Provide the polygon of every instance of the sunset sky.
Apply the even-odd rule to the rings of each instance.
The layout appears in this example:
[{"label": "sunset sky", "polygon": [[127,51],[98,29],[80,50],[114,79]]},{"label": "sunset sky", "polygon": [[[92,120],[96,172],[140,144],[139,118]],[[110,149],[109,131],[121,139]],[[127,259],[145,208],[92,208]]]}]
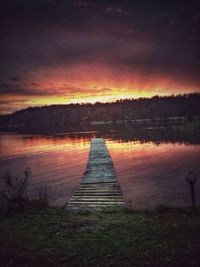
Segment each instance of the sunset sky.
[{"label": "sunset sky", "polygon": [[80,102],[111,101],[122,98],[128,98],[147,97],[155,95],[164,95],[195,92],[200,92],[200,1],[176,1],[178,0],[168,1],[139,0],[135,1],[73,0],[3,0],[0,7],[1,35],[0,55],[1,59],[0,70],[0,113],[5,114],[29,106],[56,104],[63,104]]}]

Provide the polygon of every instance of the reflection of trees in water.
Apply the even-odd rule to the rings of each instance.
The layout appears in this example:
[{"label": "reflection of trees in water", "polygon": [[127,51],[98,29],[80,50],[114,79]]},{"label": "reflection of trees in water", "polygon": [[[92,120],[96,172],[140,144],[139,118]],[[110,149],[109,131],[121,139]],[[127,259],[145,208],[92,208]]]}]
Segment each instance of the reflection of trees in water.
[{"label": "reflection of trees in water", "polygon": [[92,137],[93,138],[97,136],[93,133],[86,133],[88,134],[80,133],[81,134],[75,133],[66,134],[68,133],[61,133],[63,134],[45,135],[27,135],[29,136],[24,135],[23,138],[24,142],[38,145],[41,141],[41,144],[54,144],[69,143],[67,142],[74,143],[89,143]]},{"label": "reflection of trees in water", "polygon": [[121,130],[111,134],[112,139],[123,142],[129,142],[133,141],[148,142],[150,141],[156,143],[154,144],[165,143],[181,143],[196,144],[200,144],[200,136],[198,131],[189,132],[185,129],[180,127],[173,128],[171,128],[155,129],[157,128],[147,129],[139,127],[131,127],[129,128],[121,129]]},{"label": "reflection of trees in water", "polygon": [[156,144],[163,143],[177,143],[200,144],[200,136],[199,131],[190,130],[186,127],[180,126],[165,128],[146,128],[137,126],[123,127],[116,127],[111,129],[110,126],[96,126],[92,128],[90,126],[90,131],[85,131],[82,129],[78,132],[59,133],[51,135],[24,135],[23,140],[26,142],[37,143],[41,141],[44,144],[52,143],[57,144],[66,142],[81,143],[89,143],[91,138],[102,137],[106,139],[113,140],[119,142],[134,142],[138,141],[142,143],[149,142],[153,142]]}]

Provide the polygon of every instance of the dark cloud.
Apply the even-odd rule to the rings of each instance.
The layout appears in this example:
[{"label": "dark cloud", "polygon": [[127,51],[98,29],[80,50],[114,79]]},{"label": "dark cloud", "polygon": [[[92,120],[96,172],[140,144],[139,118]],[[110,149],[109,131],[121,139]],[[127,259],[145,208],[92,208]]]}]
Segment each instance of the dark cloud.
[{"label": "dark cloud", "polygon": [[[1,40],[0,53],[2,63],[0,67],[0,81],[6,86],[2,87],[1,92],[14,92],[19,90],[19,94],[42,94],[39,89],[34,93],[35,88],[40,87],[39,82],[31,77],[32,83],[25,87],[22,81],[31,75],[35,77],[43,71],[47,72],[56,70],[62,67],[66,72],[82,64],[94,65],[98,63],[104,65],[119,76],[123,73],[133,73],[138,72],[146,76],[154,75],[171,78],[189,84],[200,86],[200,2],[195,0],[185,1],[158,1],[140,0],[136,1],[102,0],[80,1],[58,0],[8,0],[2,2],[0,11],[1,25]],[[48,94],[44,89],[43,95]]]},{"label": "dark cloud", "polygon": [[[4,95],[8,95],[12,94],[13,95],[30,96],[42,96],[49,95],[49,92],[48,92],[44,90],[41,90],[41,91],[30,88],[24,88],[20,86],[18,87],[7,87],[3,85],[5,87],[1,87],[0,90],[0,96],[1,94]],[[44,93],[46,92],[46,94]]]},{"label": "dark cloud", "polygon": [[116,14],[123,15],[128,15],[129,13],[129,12],[119,7],[106,7],[105,10],[106,13]]},{"label": "dark cloud", "polygon": [[[0,83],[0,95],[6,96],[7,95],[11,95],[29,97],[34,97],[39,96],[37,97],[46,96],[52,96],[56,97],[63,96],[73,96],[76,92],[81,93],[93,95],[102,93],[103,94],[112,92],[112,88],[107,87],[95,87],[91,88],[76,86],[69,84],[62,84],[60,87],[56,88],[44,88],[40,83],[32,82],[29,83],[20,81],[20,83],[15,82],[5,83]],[[3,103],[8,103],[4,99]],[[8,102],[12,102],[10,99]],[[16,99],[12,101],[16,102]],[[23,86],[27,86],[28,87],[23,87]]]},{"label": "dark cloud", "polygon": [[[120,1],[91,1],[87,2],[65,1],[19,1],[6,1],[5,7],[1,12],[6,26],[6,22],[11,26],[3,31],[3,38],[2,53],[4,57],[4,62],[18,61],[23,63],[32,64],[54,64],[55,61],[62,64],[64,62],[68,63],[80,61],[85,61],[88,56],[90,60],[97,60],[104,54],[109,62],[109,55],[113,54],[112,61],[120,61],[120,56],[118,46],[121,42],[121,50],[130,48],[142,38],[149,37],[145,42],[155,42],[156,46],[154,52],[156,66],[159,60],[160,65],[168,64],[170,55],[171,60],[170,65],[175,62],[176,68],[178,63],[181,67],[183,63],[182,57],[185,58],[185,64],[190,64],[199,61],[199,42],[199,26],[192,22],[199,16],[199,4],[195,1],[172,1],[161,5],[159,1]],[[107,16],[108,13],[121,14],[125,14],[127,9],[130,13],[129,16],[120,18]],[[135,29],[135,33],[128,35],[130,28]],[[130,47],[123,47],[125,43],[130,43]],[[93,20],[95,15],[98,21]],[[112,48],[117,53],[112,53]],[[88,8],[82,10],[83,6]],[[154,62],[150,62],[152,66]]]},{"label": "dark cloud", "polygon": [[[52,90],[45,90],[45,88],[41,89],[36,88],[32,87],[35,85],[35,86],[39,84],[37,83],[21,83],[11,82],[9,83],[0,83],[0,95],[9,95],[26,96],[44,96],[52,94],[51,91]],[[24,84],[28,86],[27,87],[23,87]]]}]

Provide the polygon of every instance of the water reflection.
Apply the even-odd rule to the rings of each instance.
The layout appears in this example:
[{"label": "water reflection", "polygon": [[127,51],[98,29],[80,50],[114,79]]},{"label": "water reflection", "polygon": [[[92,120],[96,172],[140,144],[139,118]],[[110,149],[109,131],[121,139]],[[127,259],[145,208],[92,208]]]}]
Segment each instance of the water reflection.
[{"label": "water reflection", "polygon": [[[178,206],[187,206],[190,202],[189,189],[184,177],[187,170],[192,170],[200,175],[200,146],[197,137],[190,139],[187,134],[176,136],[176,134],[172,134],[161,129],[157,131],[147,131],[142,133],[136,130],[125,129],[123,130],[113,130],[82,132],[59,134],[55,134],[51,136],[0,133],[0,177],[8,170],[17,176],[30,165],[32,172],[32,179],[31,188],[34,189],[43,184],[51,186],[55,196],[54,204],[60,205],[69,200],[79,182],[86,165],[90,143],[90,139],[94,137],[104,137],[114,162],[119,181],[123,189],[126,205],[136,208],[153,207],[160,204]],[[197,182],[197,203],[200,203],[200,182]]]},{"label": "water reflection", "polygon": [[[161,204],[175,206],[187,206],[189,202],[188,186],[185,180],[185,175],[188,170],[192,170],[200,175],[200,168],[198,163],[200,159],[200,146],[180,144],[164,143],[158,145],[152,142],[142,143],[138,142],[118,143],[115,141],[108,141],[107,144],[115,164],[115,166],[120,183],[123,189],[126,203],[134,208],[138,208],[153,207]],[[197,194],[200,193],[200,184],[197,184]],[[200,200],[198,195],[198,204]]]}]

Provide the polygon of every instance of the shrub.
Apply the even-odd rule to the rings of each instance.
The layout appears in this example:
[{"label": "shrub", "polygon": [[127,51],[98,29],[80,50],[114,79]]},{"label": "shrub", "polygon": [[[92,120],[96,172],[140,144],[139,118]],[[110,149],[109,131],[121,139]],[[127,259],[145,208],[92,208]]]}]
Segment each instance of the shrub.
[{"label": "shrub", "polygon": [[30,168],[28,168],[24,171],[24,175],[21,177],[14,177],[8,172],[2,177],[3,187],[2,191],[0,192],[1,206],[1,211],[12,212],[22,212],[26,210],[28,200],[27,193],[27,189],[31,174],[31,172]]},{"label": "shrub", "polygon": [[48,206],[48,202],[51,197],[51,187],[47,187],[45,183],[44,185],[42,185],[38,188],[36,188],[35,194],[30,203],[31,208],[42,209],[47,208]]}]

